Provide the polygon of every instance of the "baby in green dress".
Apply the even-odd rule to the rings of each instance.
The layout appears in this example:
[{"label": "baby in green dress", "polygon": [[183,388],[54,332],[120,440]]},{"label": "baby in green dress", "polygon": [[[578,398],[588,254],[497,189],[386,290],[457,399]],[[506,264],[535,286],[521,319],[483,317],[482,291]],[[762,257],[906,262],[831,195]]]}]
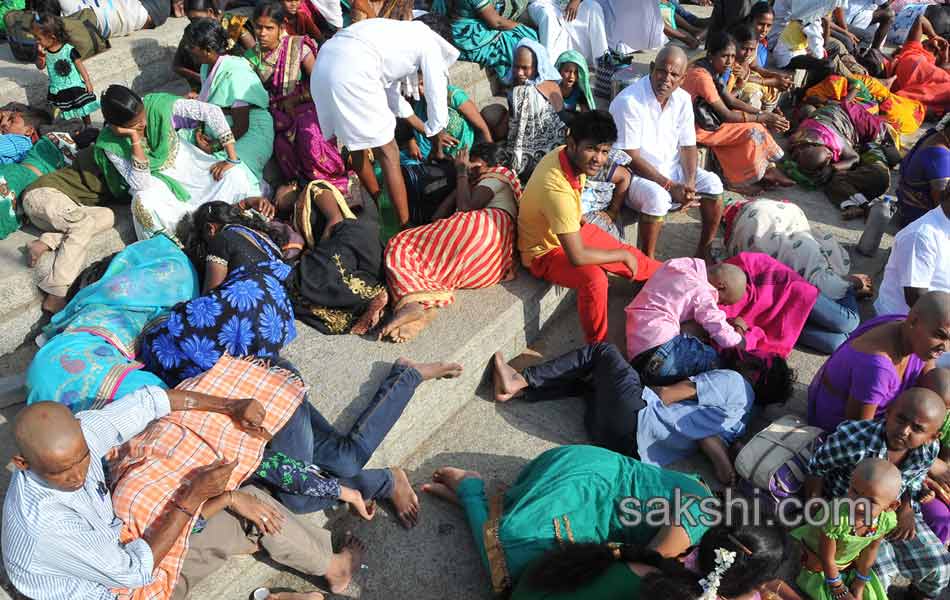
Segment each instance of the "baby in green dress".
[{"label": "baby in green dress", "polygon": [[857,464],[852,474],[848,496],[852,500],[863,500],[852,505],[841,503],[832,507],[837,512],[821,526],[805,525],[791,532],[804,546],[804,565],[795,583],[813,600],[887,600],[886,590],[872,570],[880,543],[897,525],[896,508],[900,505],[901,475],[897,467],[888,461],[877,458],[868,458]]}]

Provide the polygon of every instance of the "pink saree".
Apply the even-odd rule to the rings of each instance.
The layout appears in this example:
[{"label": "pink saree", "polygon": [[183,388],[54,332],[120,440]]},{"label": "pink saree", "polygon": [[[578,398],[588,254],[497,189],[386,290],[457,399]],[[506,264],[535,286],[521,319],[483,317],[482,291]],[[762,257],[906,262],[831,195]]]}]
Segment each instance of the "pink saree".
[{"label": "pink saree", "polygon": [[305,184],[311,181],[324,180],[338,188],[345,196],[348,192],[348,182],[347,169],[334,141],[325,139],[322,133],[314,103],[310,101],[299,104],[288,113],[282,105],[284,100],[307,92],[309,83],[301,65],[308,54],[317,54],[316,44],[306,36],[285,36],[281,39],[276,49],[265,55],[258,48],[250,58],[270,95],[270,111],[274,120],[275,130],[274,152],[281,170],[285,177]]}]

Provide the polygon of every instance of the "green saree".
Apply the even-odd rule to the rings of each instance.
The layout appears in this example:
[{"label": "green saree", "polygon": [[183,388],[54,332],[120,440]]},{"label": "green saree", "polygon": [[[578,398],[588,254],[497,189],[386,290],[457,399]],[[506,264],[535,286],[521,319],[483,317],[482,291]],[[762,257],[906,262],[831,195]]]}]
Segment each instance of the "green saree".
[{"label": "green saree", "polygon": [[674,507],[678,493],[681,522],[692,544],[697,543],[709,526],[701,516],[700,500],[713,495],[698,478],[686,474],[662,469],[599,447],[575,445],[555,448],[540,455],[525,467],[514,484],[503,494],[487,500],[482,479],[464,479],[458,487],[457,494],[464,509],[482,559],[491,576],[493,589],[499,593],[511,587],[520,577],[530,563],[560,543],[575,542],[648,544],[659,529],[643,522],[650,509],[645,505],[648,499],[658,499]]},{"label": "green saree", "polygon": [[[240,106],[250,106],[249,123],[248,129],[235,143],[235,149],[243,164],[247,168],[252,184],[259,185],[262,179],[265,166],[272,156],[274,145],[274,124],[269,109],[269,96],[259,77],[245,57],[221,56],[212,69],[207,65],[202,65],[200,72],[202,84],[198,100],[219,106],[225,110],[228,123],[233,129],[233,119],[227,110]],[[228,158],[224,150],[215,151],[215,156],[222,159]],[[188,140],[194,142],[195,132],[190,130]]]}]

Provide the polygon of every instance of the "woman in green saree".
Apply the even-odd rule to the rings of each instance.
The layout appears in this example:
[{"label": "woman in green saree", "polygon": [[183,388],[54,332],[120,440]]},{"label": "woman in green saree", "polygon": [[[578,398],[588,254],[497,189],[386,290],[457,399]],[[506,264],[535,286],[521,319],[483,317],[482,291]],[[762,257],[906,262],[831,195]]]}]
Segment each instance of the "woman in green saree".
[{"label": "woman in green saree", "polygon": [[[225,113],[234,136],[236,149],[254,184],[259,184],[263,179],[264,167],[273,154],[274,142],[274,123],[268,109],[270,98],[259,77],[245,58],[227,55],[228,33],[217,20],[201,19],[187,25],[184,36],[184,42],[196,64],[200,65],[201,87],[196,99],[221,107]],[[192,131],[192,139],[199,148],[220,158],[225,158],[224,150],[214,147],[209,137],[199,128]]]},{"label": "woman in green saree", "polygon": [[538,36],[534,29],[515,21],[526,8],[527,2],[515,0],[434,0],[431,11],[452,18],[452,29],[455,46],[461,51],[460,60],[475,62],[494,70],[499,78],[503,77],[508,71],[513,61],[514,50],[520,40],[527,37],[537,42]]},{"label": "woman in green saree", "polygon": [[[649,465],[614,452],[594,446],[575,445],[549,449],[527,465],[504,494],[487,499],[483,480],[479,474],[451,467],[438,469],[423,490],[463,507],[481,557],[491,576],[493,589],[499,593],[512,587],[529,565],[545,553],[564,543],[619,543],[643,546],[667,558],[677,557],[699,541],[710,525],[702,511],[702,499],[713,497],[708,487],[695,477]],[[644,503],[651,498],[665,499],[670,506],[683,506],[680,526],[655,527],[643,522],[649,509]]]}]

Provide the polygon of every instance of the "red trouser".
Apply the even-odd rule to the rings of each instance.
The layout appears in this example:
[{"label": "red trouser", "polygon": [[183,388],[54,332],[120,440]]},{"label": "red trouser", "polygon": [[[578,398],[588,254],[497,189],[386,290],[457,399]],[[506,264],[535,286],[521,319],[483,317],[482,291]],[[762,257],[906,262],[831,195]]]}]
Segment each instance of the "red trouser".
[{"label": "red trouser", "polygon": [[[608,272],[630,279],[632,274],[624,263],[573,266],[563,249],[559,247],[539,257],[534,258],[530,266],[532,275],[558,285],[577,290],[577,303],[579,318],[588,344],[606,340],[608,333],[607,317],[608,313]],[[637,265],[636,281],[645,281],[660,267],[661,263],[646,256],[634,246],[623,244],[595,225],[586,224],[579,230],[585,247],[609,250],[623,248],[636,257]]]}]

